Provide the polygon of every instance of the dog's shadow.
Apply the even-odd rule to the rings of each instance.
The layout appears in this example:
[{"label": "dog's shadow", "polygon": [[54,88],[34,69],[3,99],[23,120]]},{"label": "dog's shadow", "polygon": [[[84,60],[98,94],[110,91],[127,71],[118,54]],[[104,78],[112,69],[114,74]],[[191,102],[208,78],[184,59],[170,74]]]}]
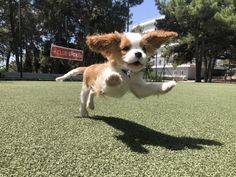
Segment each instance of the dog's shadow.
[{"label": "dog's shadow", "polygon": [[204,148],[204,145],[213,146],[220,146],[223,144],[222,143],[212,140],[198,138],[186,137],[179,137],[166,134],[156,131],[134,122],[119,118],[113,117],[97,116],[93,116],[95,117],[90,117],[90,119],[98,121],[102,121],[104,122],[123,133],[122,135],[116,136],[117,140],[121,141],[129,147],[133,152],[144,153],[148,153],[149,151],[142,145],[149,145],[163,147],[170,150],[176,150],[193,149],[197,149],[199,150]]}]

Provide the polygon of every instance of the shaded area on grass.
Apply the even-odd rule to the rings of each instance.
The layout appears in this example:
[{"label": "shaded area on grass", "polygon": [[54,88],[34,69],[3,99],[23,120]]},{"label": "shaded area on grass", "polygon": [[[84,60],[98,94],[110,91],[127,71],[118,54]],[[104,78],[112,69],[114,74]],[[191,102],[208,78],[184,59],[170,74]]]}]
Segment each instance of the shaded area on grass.
[{"label": "shaded area on grass", "polygon": [[163,147],[170,150],[183,150],[187,148],[190,149],[197,149],[199,150],[204,148],[204,145],[213,146],[220,146],[223,144],[219,142],[218,141],[198,138],[186,137],[179,137],[166,134],[156,131],[134,122],[120,118],[114,117],[99,116],[95,116],[93,117],[89,117],[90,119],[98,121],[102,121],[106,123],[114,128],[123,132],[123,135],[116,136],[117,140],[121,141],[129,147],[133,152],[144,153],[149,153],[148,149],[147,149],[142,145],[147,145],[158,146]]}]

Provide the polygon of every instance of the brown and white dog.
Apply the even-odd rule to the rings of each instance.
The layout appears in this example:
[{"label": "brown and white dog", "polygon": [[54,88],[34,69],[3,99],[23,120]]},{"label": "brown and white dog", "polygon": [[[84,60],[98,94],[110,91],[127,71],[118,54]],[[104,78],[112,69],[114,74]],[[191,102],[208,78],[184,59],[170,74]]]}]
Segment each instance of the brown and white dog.
[{"label": "brown and white dog", "polygon": [[[116,97],[121,97],[129,90],[138,98],[146,97],[152,95],[157,95],[165,93],[171,90],[176,84],[175,80],[163,83],[147,83],[142,78],[141,72],[145,67],[145,65],[148,60],[162,44],[172,37],[176,37],[178,33],[165,31],[152,31],[154,32],[149,32],[142,35],[138,33],[126,33],[122,34],[118,32],[107,34],[87,36],[86,41],[91,50],[95,52],[100,53],[107,58],[108,62],[101,64],[95,64],[88,67],[80,67],[72,70],[63,76],[55,79],[58,81],[62,81],[75,75],[82,74],[83,72],[83,83],[81,93],[80,115],[87,118],[88,114],[87,108],[94,109],[94,95],[100,95]],[[129,75],[126,74],[128,70]]]}]

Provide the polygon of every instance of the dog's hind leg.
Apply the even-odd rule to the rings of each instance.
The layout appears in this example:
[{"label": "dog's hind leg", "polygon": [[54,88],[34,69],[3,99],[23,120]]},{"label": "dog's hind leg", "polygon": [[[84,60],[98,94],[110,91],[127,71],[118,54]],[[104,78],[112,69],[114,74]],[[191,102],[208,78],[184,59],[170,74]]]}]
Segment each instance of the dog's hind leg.
[{"label": "dog's hind leg", "polygon": [[86,107],[87,105],[89,95],[90,91],[90,89],[85,85],[83,85],[82,88],[80,98],[81,102],[80,107],[80,113],[81,117],[88,117],[88,112]]},{"label": "dog's hind leg", "polygon": [[81,69],[79,68],[75,68],[77,69],[74,69],[70,71],[64,75],[60,77],[58,77],[57,76],[56,81],[65,81],[63,80],[68,79],[72,77],[73,76],[75,76],[81,74]]},{"label": "dog's hind leg", "polygon": [[89,93],[88,99],[87,102],[87,108],[91,108],[89,109],[94,110],[95,106],[94,107],[94,102],[95,92],[91,89]]}]

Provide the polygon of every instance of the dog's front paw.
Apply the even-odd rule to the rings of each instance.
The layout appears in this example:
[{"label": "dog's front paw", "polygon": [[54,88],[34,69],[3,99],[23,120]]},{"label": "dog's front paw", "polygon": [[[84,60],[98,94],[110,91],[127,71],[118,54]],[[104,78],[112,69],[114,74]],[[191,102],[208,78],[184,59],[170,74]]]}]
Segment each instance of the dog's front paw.
[{"label": "dog's front paw", "polygon": [[88,111],[84,108],[80,108],[80,117],[89,117]]},{"label": "dog's front paw", "polygon": [[172,88],[176,86],[176,81],[168,81],[170,82],[163,83],[162,87],[162,91],[165,93],[169,92]]},{"label": "dog's front paw", "polygon": [[121,84],[122,80],[121,76],[118,74],[113,74],[109,76],[106,80],[106,84],[109,86],[116,86]]},{"label": "dog's front paw", "polygon": [[93,101],[89,101],[87,105],[87,109],[88,107],[89,109],[94,110],[95,108],[94,102]]}]

